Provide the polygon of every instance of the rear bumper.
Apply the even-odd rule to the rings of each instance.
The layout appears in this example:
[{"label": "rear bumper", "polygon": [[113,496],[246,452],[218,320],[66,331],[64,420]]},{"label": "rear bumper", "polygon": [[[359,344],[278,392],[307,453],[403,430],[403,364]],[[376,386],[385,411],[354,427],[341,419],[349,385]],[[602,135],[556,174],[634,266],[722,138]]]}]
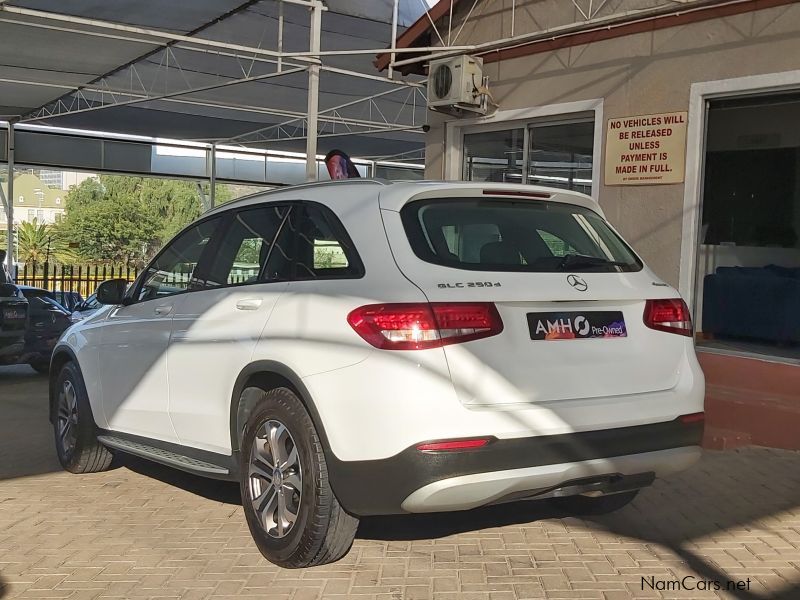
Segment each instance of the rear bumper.
[{"label": "rear bumper", "polygon": [[342,461],[329,456],[329,470],[334,491],[345,509],[354,514],[367,515],[463,510],[507,500],[552,494],[553,490],[575,481],[608,479],[612,487],[605,491],[622,491],[613,487],[613,480],[640,482],[632,487],[647,485],[653,476],[662,476],[685,469],[699,459],[703,428],[703,422],[686,423],[677,418],[670,422],[566,434],[509,439],[494,439],[483,448],[454,452],[420,452],[413,446],[394,456],[380,460]]},{"label": "rear bumper", "polygon": [[437,481],[414,491],[400,504],[403,510],[409,512],[433,512],[468,509],[494,503],[525,498],[550,497],[564,488],[572,489],[574,493],[579,493],[590,486],[590,482],[600,484],[599,490],[613,492],[627,491],[649,485],[655,476],[662,476],[688,468],[699,458],[701,450],[697,445],[653,452],[585,461],[469,475]]}]

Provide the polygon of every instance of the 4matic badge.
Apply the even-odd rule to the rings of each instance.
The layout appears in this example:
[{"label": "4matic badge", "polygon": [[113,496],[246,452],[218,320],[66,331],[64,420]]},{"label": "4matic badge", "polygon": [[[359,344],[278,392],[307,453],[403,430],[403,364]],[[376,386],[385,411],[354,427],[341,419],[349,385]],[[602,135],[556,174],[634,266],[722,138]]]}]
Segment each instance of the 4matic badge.
[{"label": "4matic badge", "polygon": [[437,287],[441,289],[446,288],[480,288],[501,287],[501,283],[497,282],[486,281],[484,282],[479,281],[477,282],[466,282],[444,283],[438,283]]}]

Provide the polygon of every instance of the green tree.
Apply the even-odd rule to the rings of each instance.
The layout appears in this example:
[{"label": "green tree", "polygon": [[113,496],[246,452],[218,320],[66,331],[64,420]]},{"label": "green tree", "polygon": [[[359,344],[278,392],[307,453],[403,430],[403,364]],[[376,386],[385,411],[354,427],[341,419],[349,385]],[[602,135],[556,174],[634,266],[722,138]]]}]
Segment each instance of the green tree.
[{"label": "green tree", "polygon": [[[95,262],[112,260],[133,263],[143,261],[184,227],[201,215],[200,190],[195,182],[113,175],[102,175],[95,179],[87,180],[70,190],[66,198],[66,216],[61,237],[67,242],[80,244],[79,254],[82,259]],[[230,190],[223,186],[217,186],[217,197],[221,202],[230,197]]]},{"label": "green tree", "polygon": [[143,262],[160,243],[160,234],[163,227],[157,211],[141,199],[141,178],[113,176],[101,176],[98,180],[87,180],[72,188],[66,198],[66,215],[60,227],[61,239],[72,245],[77,245],[76,252],[81,259],[93,262],[112,262],[130,265]]},{"label": "green tree", "polygon": [[202,209],[197,185],[193,182],[162,179],[118,176],[101,176],[101,181],[105,187],[108,195],[115,198],[122,197],[136,197],[156,215],[160,225],[157,237],[162,244],[193,220],[200,216]]}]

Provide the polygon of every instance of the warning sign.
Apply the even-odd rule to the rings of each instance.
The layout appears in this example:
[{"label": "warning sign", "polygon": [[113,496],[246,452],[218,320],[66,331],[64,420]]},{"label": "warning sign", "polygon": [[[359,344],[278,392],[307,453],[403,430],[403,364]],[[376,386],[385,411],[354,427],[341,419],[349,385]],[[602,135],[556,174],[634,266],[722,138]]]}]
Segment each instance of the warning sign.
[{"label": "warning sign", "polygon": [[684,181],[687,112],[682,112],[668,113],[609,119],[607,129],[605,163],[605,185],[646,185],[680,183]]}]

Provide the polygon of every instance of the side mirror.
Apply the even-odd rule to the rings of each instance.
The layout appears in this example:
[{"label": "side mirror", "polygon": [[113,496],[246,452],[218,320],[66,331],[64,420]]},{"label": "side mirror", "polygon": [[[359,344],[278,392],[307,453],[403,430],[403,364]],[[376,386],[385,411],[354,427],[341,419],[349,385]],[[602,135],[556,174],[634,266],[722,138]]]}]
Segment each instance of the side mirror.
[{"label": "side mirror", "polygon": [[124,279],[113,279],[102,282],[97,288],[96,297],[98,302],[105,305],[118,305],[122,304],[128,284],[128,281]]}]

